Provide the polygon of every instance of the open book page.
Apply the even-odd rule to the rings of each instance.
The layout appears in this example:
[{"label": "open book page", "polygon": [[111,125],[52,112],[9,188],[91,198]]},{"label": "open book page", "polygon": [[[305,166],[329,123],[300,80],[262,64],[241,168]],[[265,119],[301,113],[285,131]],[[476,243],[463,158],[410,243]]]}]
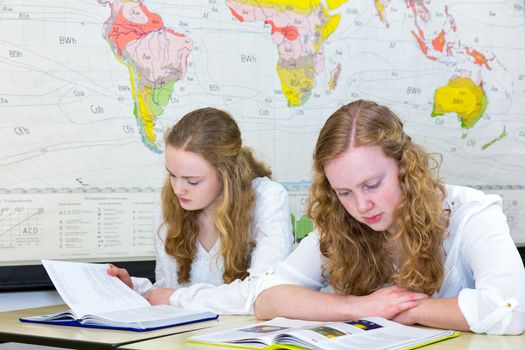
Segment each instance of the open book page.
[{"label": "open book page", "polygon": [[235,330],[212,333],[190,337],[187,341],[191,343],[223,344],[234,344],[238,346],[249,346],[253,348],[259,348],[272,344],[282,344],[293,345],[311,349],[327,350],[364,349],[370,350],[377,349],[405,349],[420,346],[451,337],[457,336],[459,333],[452,331],[427,328],[406,326],[378,317],[370,317],[361,320],[344,322],[319,322],[292,320],[281,318]]},{"label": "open book page", "polygon": [[123,320],[136,323],[148,323],[169,320],[176,318],[178,322],[182,323],[196,318],[196,314],[201,313],[203,317],[211,318],[214,314],[205,311],[180,309],[169,305],[157,305],[145,307],[125,310],[93,314],[96,316],[113,322],[120,322]]},{"label": "open book page", "polygon": [[361,320],[345,322],[324,323],[290,330],[281,334],[274,338],[274,343],[291,344],[306,346],[309,344],[315,349],[331,349],[335,350],[344,349],[366,348],[367,350],[382,349],[404,349],[433,342],[446,337],[455,335],[454,331],[417,327],[411,327],[377,317],[370,317]]},{"label": "open book page", "polygon": [[215,344],[251,344],[253,348],[262,348],[273,343],[275,339],[279,334],[284,333],[298,327],[303,327],[319,325],[319,322],[309,321],[295,320],[283,318],[275,318],[273,320],[233,330],[204,334],[188,338],[188,342],[193,342]]},{"label": "open book page", "polygon": [[24,318],[22,319],[27,319],[35,321],[57,321],[55,322],[62,321],[71,321],[71,320],[76,318],[77,317],[73,314],[72,310],[67,310],[69,311],[58,312],[50,314],[41,315],[37,315]]},{"label": "open book page", "polygon": [[103,313],[93,314],[85,317],[85,319],[81,322],[86,324],[111,325],[117,327],[122,327],[131,326],[139,328],[150,328],[159,327],[171,324],[181,324],[194,322],[198,320],[215,319],[216,315],[210,312],[199,310],[187,310],[178,308],[168,305],[156,305],[146,307]]},{"label": "open book page", "polygon": [[147,307],[151,305],[141,296],[126,285],[116,277],[107,275],[107,264],[97,264],[42,260],[43,264],[55,287],[60,295],[75,314],[78,319],[88,314],[106,313],[133,308]]}]

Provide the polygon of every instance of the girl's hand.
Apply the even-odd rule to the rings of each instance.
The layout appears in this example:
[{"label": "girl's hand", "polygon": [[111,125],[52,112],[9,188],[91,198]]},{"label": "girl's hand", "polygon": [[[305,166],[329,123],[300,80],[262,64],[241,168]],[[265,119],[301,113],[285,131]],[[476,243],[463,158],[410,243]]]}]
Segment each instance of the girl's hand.
[{"label": "girl's hand", "polygon": [[414,311],[418,308],[412,308],[401,312],[391,319],[394,321],[405,325],[412,325],[416,323],[414,315],[416,315]]},{"label": "girl's hand", "polygon": [[123,268],[119,268],[111,264],[109,264],[109,266],[107,270],[108,275],[117,277],[124,283],[129,287],[132,288],[132,281],[130,276],[127,270]]},{"label": "girl's hand", "polygon": [[165,288],[156,288],[144,296],[148,301],[151,305],[170,304],[169,297],[173,294],[174,290],[175,289]]},{"label": "girl's hand", "polygon": [[366,296],[357,297],[361,299],[359,304],[362,311],[359,313],[365,316],[379,316],[387,319],[391,319],[395,317],[399,314],[418,306],[422,300],[430,299],[428,295],[421,293],[412,292],[397,286],[388,287],[382,288]]}]

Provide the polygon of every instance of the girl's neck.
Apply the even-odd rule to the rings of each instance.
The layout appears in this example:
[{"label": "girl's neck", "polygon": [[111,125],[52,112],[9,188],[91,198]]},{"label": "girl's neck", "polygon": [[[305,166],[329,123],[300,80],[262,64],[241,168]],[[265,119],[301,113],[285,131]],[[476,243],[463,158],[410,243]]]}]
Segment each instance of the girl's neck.
[{"label": "girl's neck", "polygon": [[214,213],[210,213],[203,210],[198,217],[199,231],[197,238],[202,246],[206,251],[210,251],[215,244],[219,236],[217,231],[215,227],[214,217]]}]

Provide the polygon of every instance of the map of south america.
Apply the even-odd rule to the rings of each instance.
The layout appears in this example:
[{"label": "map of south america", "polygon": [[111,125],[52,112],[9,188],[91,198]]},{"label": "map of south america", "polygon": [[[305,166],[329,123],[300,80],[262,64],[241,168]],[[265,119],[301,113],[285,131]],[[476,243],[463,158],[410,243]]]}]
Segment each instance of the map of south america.
[{"label": "map of south america", "polygon": [[161,17],[157,14],[149,11],[142,1],[98,0],[102,4],[107,5],[111,11],[110,15],[104,25],[104,37],[109,44],[117,59],[128,68],[131,85],[131,92],[134,104],[133,110],[142,140],[146,147],[157,153],[161,153],[161,148],[157,139],[156,122],[158,117],[163,114],[173,92],[173,85],[184,77],[187,71],[187,60],[192,48],[193,43],[189,38],[165,26]]}]

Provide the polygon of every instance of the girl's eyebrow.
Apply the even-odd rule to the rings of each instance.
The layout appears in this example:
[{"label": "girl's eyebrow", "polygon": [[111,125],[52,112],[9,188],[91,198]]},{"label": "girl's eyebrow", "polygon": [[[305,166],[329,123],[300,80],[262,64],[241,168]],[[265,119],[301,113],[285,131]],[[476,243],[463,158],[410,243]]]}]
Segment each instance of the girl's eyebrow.
[{"label": "girl's eyebrow", "polygon": [[[180,178],[187,179],[198,179],[203,177],[201,176],[183,176]],[[171,175],[173,175],[168,168],[165,167],[166,171]]]},{"label": "girl's eyebrow", "polygon": [[352,191],[348,188],[336,188],[332,187],[333,190],[336,191]]},{"label": "girl's eyebrow", "polygon": [[[358,188],[367,185],[368,182],[376,180],[379,180],[383,177],[380,175],[375,175],[371,177],[363,181],[362,181],[355,186]],[[345,187],[335,188],[334,187],[331,189],[338,191],[353,191],[349,188]]]}]

